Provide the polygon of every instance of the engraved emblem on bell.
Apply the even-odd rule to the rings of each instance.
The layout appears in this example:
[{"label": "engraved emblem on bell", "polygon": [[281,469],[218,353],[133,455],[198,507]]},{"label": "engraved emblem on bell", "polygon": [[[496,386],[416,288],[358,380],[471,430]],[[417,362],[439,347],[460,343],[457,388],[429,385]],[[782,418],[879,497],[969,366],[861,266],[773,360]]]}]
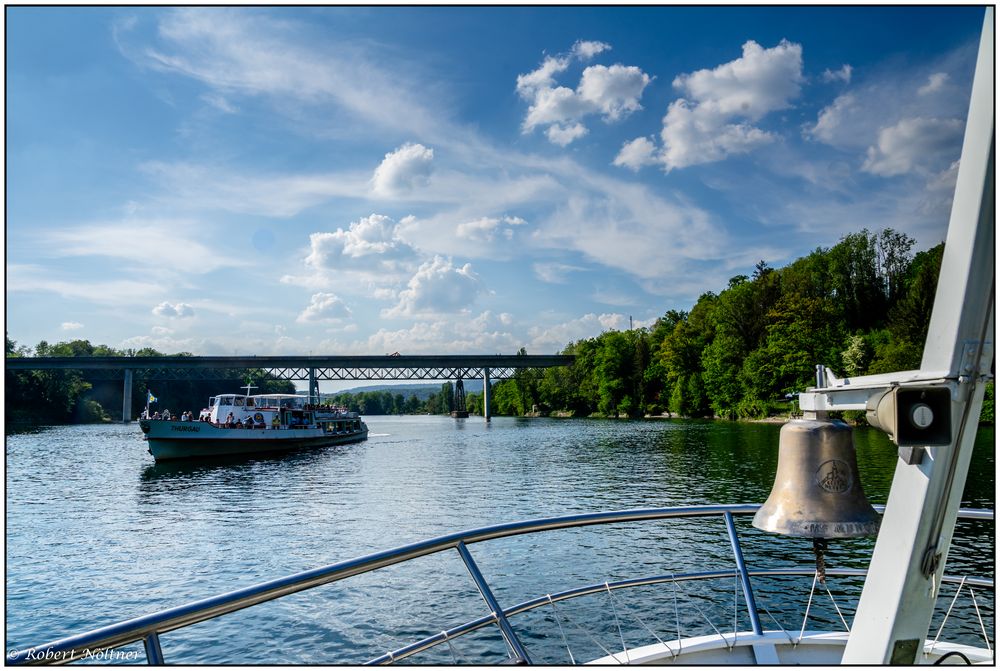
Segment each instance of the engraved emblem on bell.
[{"label": "engraved emblem on bell", "polygon": [[840,460],[834,459],[825,462],[816,470],[816,479],[817,483],[823,490],[833,493],[842,493],[847,491],[853,484],[848,464]]}]

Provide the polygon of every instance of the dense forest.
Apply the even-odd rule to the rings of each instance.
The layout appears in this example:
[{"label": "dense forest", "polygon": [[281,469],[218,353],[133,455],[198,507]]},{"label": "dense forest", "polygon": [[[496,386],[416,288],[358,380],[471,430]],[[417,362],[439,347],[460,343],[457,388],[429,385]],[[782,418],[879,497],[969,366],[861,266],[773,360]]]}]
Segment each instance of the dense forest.
[{"label": "dense forest", "polygon": [[[913,255],[914,240],[889,228],[875,234],[866,230],[846,236],[830,249],[821,248],[781,269],[773,269],[761,260],[751,274],[732,277],[723,291],[704,293],[689,311],[669,310],[650,327],[621,331],[612,330],[568,345],[562,352],[577,357],[573,367],[522,370],[492,386],[492,411],[498,415],[524,415],[553,412],[576,416],[635,417],[655,415],[757,419],[794,410],[794,394],[814,384],[816,364],[826,365],[843,377],[919,368],[944,248],[944,244]],[[77,371],[6,372],[6,424],[105,421],[109,414],[118,419],[121,405],[121,382],[97,380]],[[295,390],[291,382],[273,379],[263,371],[251,371],[244,378],[225,381],[147,381],[138,371],[133,383],[133,409],[144,407],[147,388],[152,390],[162,406],[181,410],[223,390],[234,390],[252,380],[257,393],[289,393]],[[446,383],[425,401],[384,390],[331,395],[332,401],[365,415],[447,413],[454,407],[452,383]],[[155,350],[121,351],[80,340],[52,345],[42,341],[32,351],[6,339],[6,356],[159,356]],[[989,385],[982,420],[993,422],[993,384]],[[467,395],[469,412],[482,413],[482,394]]]},{"label": "dense forest", "polygon": [[[839,376],[853,376],[919,368],[945,245],[912,255],[914,240],[889,228],[875,234],[866,230],[846,236],[831,249],[821,248],[783,268],[771,269],[763,260],[756,264],[752,276],[736,275],[720,293],[705,292],[689,312],[670,310],[649,328],[609,332],[568,345],[562,353],[576,355],[574,367],[519,371],[512,379],[501,381],[493,388],[491,405],[495,414],[525,415],[533,412],[566,411],[578,416],[638,417],[648,415],[758,419],[795,410],[793,395],[815,384],[815,364],[830,366]],[[993,422],[993,384],[988,385],[982,420]],[[470,408],[477,409],[481,399],[470,394]]]}]

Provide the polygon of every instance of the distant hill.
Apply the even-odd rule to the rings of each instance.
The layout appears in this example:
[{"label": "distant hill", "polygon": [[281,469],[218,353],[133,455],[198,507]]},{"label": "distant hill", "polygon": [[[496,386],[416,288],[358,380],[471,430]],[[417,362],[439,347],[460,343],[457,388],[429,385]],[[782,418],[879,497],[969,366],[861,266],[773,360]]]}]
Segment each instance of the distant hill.
[{"label": "distant hill", "polygon": [[[401,394],[407,399],[414,395],[421,401],[425,401],[432,395],[440,392],[444,381],[417,384],[397,385],[384,384],[369,385],[347,389],[330,394],[324,393],[324,396],[346,393],[356,394],[363,392],[386,391],[394,395]],[[483,393],[483,380],[463,380],[466,393]]]}]

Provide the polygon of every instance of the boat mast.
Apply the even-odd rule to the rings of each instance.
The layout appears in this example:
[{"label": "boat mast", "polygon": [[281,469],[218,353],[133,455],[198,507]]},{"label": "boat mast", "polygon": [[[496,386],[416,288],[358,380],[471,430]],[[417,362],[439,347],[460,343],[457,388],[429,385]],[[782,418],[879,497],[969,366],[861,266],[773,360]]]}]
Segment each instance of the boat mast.
[{"label": "boat mast", "polygon": [[937,447],[917,447],[908,452],[901,448],[882,524],[843,659],[844,664],[915,664],[926,639],[969,467],[985,385],[993,358],[995,270],[994,8],[986,9],[955,193],[933,311],[919,372],[908,379],[938,385],[950,391],[950,444]]}]

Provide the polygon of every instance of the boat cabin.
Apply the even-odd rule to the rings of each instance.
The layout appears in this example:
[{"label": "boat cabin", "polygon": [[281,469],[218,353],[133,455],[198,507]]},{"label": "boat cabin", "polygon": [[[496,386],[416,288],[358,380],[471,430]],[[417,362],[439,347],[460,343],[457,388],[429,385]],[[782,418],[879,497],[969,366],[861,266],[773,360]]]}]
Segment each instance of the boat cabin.
[{"label": "boat cabin", "polygon": [[242,394],[224,394],[209,398],[209,407],[202,411],[200,419],[219,425],[234,425],[238,422],[245,427],[250,420],[256,428],[323,428],[325,433],[336,434],[361,431],[361,422],[357,415],[338,408],[309,404],[309,397],[292,394],[275,394],[251,396]]}]

